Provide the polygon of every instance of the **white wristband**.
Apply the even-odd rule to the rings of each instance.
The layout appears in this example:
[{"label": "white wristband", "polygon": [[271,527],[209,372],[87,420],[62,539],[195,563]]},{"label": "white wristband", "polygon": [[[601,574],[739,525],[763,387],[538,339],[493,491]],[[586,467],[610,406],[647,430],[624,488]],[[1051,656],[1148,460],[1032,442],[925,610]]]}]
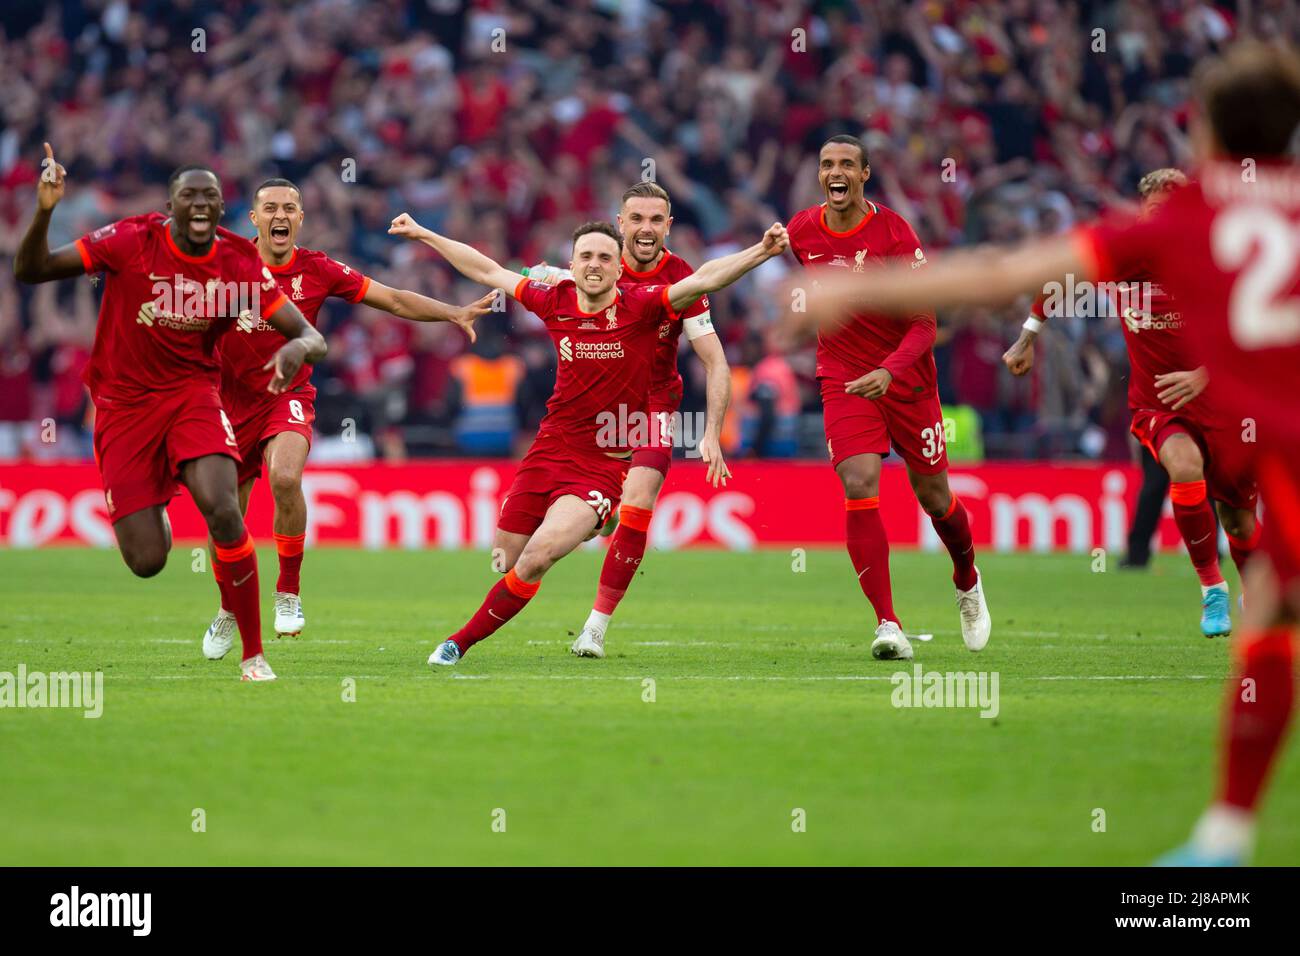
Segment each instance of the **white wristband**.
[{"label": "white wristband", "polygon": [[1043,325],[1043,321],[1030,315],[1023,324],[1023,328],[1028,331],[1035,334],[1039,333]]}]

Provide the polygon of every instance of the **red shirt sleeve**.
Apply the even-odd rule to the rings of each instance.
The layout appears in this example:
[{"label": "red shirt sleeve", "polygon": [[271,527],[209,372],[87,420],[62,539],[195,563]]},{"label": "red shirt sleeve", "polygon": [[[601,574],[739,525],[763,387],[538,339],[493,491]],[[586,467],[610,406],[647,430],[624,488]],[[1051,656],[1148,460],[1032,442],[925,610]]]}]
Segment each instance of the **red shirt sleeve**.
[{"label": "red shirt sleeve", "polygon": [[[936,343],[937,325],[933,310],[914,314],[907,330],[898,346],[881,364],[896,379],[919,360]],[[900,260],[911,262],[914,269],[923,266],[925,259],[919,239],[910,225],[900,217],[896,218],[894,233],[894,257]]]},{"label": "red shirt sleeve", "polygon": [[674,321],[680,321],[683,315],[674,310],[668,296],[669,284],[638,286],[623,293],[626,307],[637,312],[642,323],[657,324],[664,318]]},{"label": "red shirt sleeve", "polygon": [[367,276],[345,264],[328,257],[322,258],[330,295],[340,297],[353,304],[360,302],[365,296],[371,281]]},{"label": "red shirt sleeve", "polygon": [[546,283],[536,280],[530,280],[526,277],[522,277],[513,292],[513,297],[528,310],[544,320],[551,318],[555,313],[556,295],[560,286]]},{"label": "red shirt sleeve", "polygon": [[108,272],[113,273],[125,270],[136,256],[140,248],[142,227],[139,223],[126,220],[122,220],[104,226],[78,239],[75,244],[80,254],[86,273]]}]

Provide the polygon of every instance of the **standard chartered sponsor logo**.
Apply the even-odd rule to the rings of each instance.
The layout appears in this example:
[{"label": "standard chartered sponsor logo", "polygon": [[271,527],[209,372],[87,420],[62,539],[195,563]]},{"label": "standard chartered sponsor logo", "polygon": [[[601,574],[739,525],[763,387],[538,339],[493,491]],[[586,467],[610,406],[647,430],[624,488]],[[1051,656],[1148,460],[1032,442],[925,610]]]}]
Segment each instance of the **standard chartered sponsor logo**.
[{"label": "standard chartered sponsor logo", "polygon": [[575,342],[568,336],[563,336],[559,343],[560,358],[564,361],[572,361],[578,359],[602,360],[623,358],[626,354],[621,340],[606,342],[589,342],[581,341]]},{"label": "standard chartered sponsor logo", "polygon": [[223,281],[212,277],[204,284],[180,274],[170,277],[150,274],[154,299],[141,305],[136,321],[147,326],[155,325],[180,331],[206,331],[214,319],[234,315],[238,320],[238,327],[243,331],[251,331],[257,323],[260,312],[260,286],[256,283]]}]

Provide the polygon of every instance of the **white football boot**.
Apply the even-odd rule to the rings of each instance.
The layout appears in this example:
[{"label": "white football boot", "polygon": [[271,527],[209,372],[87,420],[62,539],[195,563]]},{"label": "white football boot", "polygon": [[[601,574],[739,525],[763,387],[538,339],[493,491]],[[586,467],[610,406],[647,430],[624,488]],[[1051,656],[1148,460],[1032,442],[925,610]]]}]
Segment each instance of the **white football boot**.
[{"label": "white football boot", "polygon": [[429,656],[427,663],[431,665],[442,666],[455,666],[461,658],[461,653],[454,641],[447,639]]},{"label": "white football boot", "polygon": [[913,656],[913,651],[909,641],[897,623],[887,620],[882,620],[875,632],[875,638],[871,646],[872,657],[879,660],[910,660]]},{"label": "white football boot", "polygon": [[971,589],[965,591],[957,590],[956,595],[960,618],[963,641],[970,651],[977,652],[983,649],[988,642],[991,631],[991,619],[982,588],[982,579],[976,567],[977,581]]},{"label": "white football boot", "polygon": [[605,654],[604,647],[605,631],[588,624],[583,629],[571,647],[571,654],[581,657],[603,658]]},{"label": "white football boot", "polygon": [[306,624],[299,595],[286,592],[274,592],[274,605],[275,611],[274,628],[277,634],[282,637],[296,636],[300,634]]},{"label": "white football boot", "polygon": [[257,682],[272,681],[278,679],[263,655],[259,653],[248,659],[241,662],[241,681],[253,681]]},{"label": "white football boot", "polygon": [[218,660],[224,657],[230,650],[233,644],[234,637],[237,632],[237,623],[234,615],[223,608],[218,613],[209,626],[204,636],[202,644],[204,656],[211,660]]}]

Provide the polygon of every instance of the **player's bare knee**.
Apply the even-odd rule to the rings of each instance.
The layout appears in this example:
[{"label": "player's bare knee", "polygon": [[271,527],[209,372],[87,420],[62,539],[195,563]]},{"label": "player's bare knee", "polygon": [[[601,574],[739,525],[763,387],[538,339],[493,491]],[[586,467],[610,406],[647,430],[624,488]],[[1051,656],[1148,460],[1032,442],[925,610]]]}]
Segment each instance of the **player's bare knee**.
[{"label": "player's bare knee", "polygon": [[135,576],[142,578],[151,578],[161,572],[165,566],[167,559],[167,550],[160,545],[149,545],[122,551],[122,556],[128,567]]},{"label": "player's bare knee", "polygon": [[1172,482],[1194,482],[1204,479],[1204,463],[1199,449],[1193,442],[1180,442],[1175,446],[1166,445],[1162,450],[1161,457]]},{"label": "player's bare knee", "polygon": [[223,499],[213,504],[204,515],[211,537],[218,542],[233,541],[242,535],[244,528],[243,519],[237,499],[232,496],[229,500]]},{"label": "player's bare knee", "polygon": [[945,488],[940,489],[932,489],[918,490],[917,495],[918,502],[924,511],[932,518],[942,518],[947,514],[952,505],[952,494]]},{"label": "player's bare knee", "polygon": [[294,469],[280,466],[270,469],[268,478],[272,495],[278,501],[291,501],[301,494],[301,480],[299,475]]},{"label": "player's bare knee", "polygon": [[858,499],[876,497],[879,493],[879,475],[867,472],[842,472],[840,476],[846,499]]},{"label": "player's bare knee", "polygon": [[514,571],[517,577],[526,582],[532,583],[538,581],[554,563],[554,559],[549,557],[549,551],[544,547],[532,548],[530,542],[530,547],[520,554],[514,565]]},{"label": "player's bare knee", "polygon": [[1219,505],[1217,511],[1220,523],[1226,534],[1239,540],[1249,539],[1254,534],[1255,518],[1251,513]]}]

